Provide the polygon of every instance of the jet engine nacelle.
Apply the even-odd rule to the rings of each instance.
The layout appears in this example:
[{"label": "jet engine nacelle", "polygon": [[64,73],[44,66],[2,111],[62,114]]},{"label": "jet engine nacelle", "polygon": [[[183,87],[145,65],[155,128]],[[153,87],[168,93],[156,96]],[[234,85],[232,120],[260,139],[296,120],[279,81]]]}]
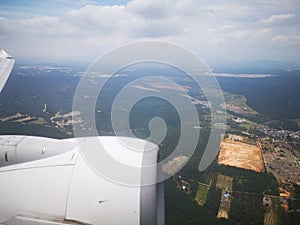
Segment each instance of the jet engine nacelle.
[{"label": "jet engine nacelle", "polygon": [[[96,158],[96,151],[108,151],[122,162],[128,156],[125,161],[138,168],[142,167],[144,162],[156,165],[158,154],[158,147],[151,143],[140,139],[113,137],[85,137],[77,139],[71,139],[59,140],[47,138],[24,136],[0,136],[0,224],[6,225],[25,224],[67,224],[120,225],[164,225],[164,202],[163,187],[162,183],[143,186],[132,186],[112,181],[99,173],[86,159],[80,150],[78,142],[100,141],[104,148],[90,149],[89,153],[95,153]],[[145,152],[141,151],[133,152],[121,143],[128,140],[137,146],[134,147],[142,149],[145,144],[153,146],[151,151]],[[158,170],[154,169],[149,173],[156,176]],[[112,170],[115,168],[107,168]],[[99,163],[102,163],[100,158]]]}]

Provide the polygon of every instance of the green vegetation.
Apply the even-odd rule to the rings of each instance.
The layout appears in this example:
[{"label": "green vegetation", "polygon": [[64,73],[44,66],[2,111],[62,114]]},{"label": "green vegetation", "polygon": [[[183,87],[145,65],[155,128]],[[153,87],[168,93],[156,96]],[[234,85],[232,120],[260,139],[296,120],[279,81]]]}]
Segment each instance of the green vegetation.
[{"label": "green vegetation", "polygon": [[256,194],[239,193],[235,193],[233,192],[231,204],[231,208],[229,214],[229,218],[233,221],[235,221],[230,224],[240,224],[247,225],[251,224],[256,225],[263,225],[264,223],[264,208],[262,205],[262,195]]},{"label": "green vegetation", "polygon": [[300,216],[299,213],[295,213],[293,210],[291,213],[287,213],[281,206],[281,203],[279,198],[275,197],[271,197],[272,203],[272,205],[266,208],[266,212],[264,217],[265,225],[294,225],[297,220],[294,218],[298,217],[298,220]]},{"label": "green vegetation", "polygon": [[207,196],[209,189],[210,188],[206,185],[202,185],[204,184],[199,183],[198,189],[196,194],[195,199],[199,205],[203,205],[205,204],[207,200]]},{"label": "green vegetation", "polygon": [[257,114],[257,112],[256,112],[246,104],[247,101],[245,97],[242,95],[235,94],[227,92],[223,92],[227,110],[228,110],[235,113],[242,114]]},{"label": "green vegetation", "polygon": [[246,102],[246,100],[244,96],[230,93],[228,92],[224,92],[224,96],[226,103],[235,105],[243,107],[247,107]]},{"label": "green vegetation", "polygon": [[209,225],[214,224],[215,220],[213,215],[209,216],[210,215],[210,211],[203,207],[199,206],[197,202],[189,195],[188,195],[181,190],[176,187],[176,182],[171,178],[165,181],[165,196],[166,218],[166,224],[179,225],[194,225],[198,224]]},{"label": "green vegetation", "polygon": [[[257,173],[252,171],[219,165],[214,161],[205,171],[199,172],[198,167],[210,134],[210,110],[196,105],[201,123],[201,130],[198,144],[192,157],[187,164],[175,177],[181,176],[191,185],[189,194],[181,190],[173,177],[165,181],[166,225],[194,225],[203,224],[212,225],[227,224],[233,225],[264,224],[265,209],[262,205],[263,194],[278,195],[278,182],[272,174],[264,173]],[[65,138],[72,137],[72,127],[58,129],[53,126],[48,126],[51,117],[59,111],[63,114],[72,111],[73,96],[79,77],[68,76],[59,73],[43,76],[12,76],[11,80],[14,85],[7,86],[1,94],[0,99],[0,116],[4,117],[19,112],[41,119],[25,124],[9,122],[0,122],[0,134],[36,135],[57,138]],[[157,117],[163,118],[168,127],[167,134],[160,146],[162,159],[168,156],[174,149],[178,142],[180,135],[180,118],[175,108],[164,100],[155,98],[147,98],[136,103],[130,113],[130,126],[134,134],[141,138],[145,138],[150,135],[149,122],[152,118]],[[280,127],[290,130],[299,129],[299,119],[282,119],[269,114],[256,114],[246,103],[246,99],[242,95],[225,92],[226,103],[232,106],[229,117],[242,115],[247,119],[260,124],[264,123],[276,128]],[[102,111],[96,114],[96,123],[100,135],[114,135],[110,119],[112,103],[120,88],[132,80],[130,76],[113,79],[106,85],[107,89],[103,90],[104,95],[100,95],[96,107]],[[221,189],[216,187],[226,187],[232,189],[229,219],[216,219],[220,203]],[[285,217],[285,212],[278,211],[279,221],[288,221],[284,224],[296,225],[300,218],[299,214],[295,210],[300,208],[300,201],[290,201],[293,212],[289,213],[289,217]],[[261,135],[254,127],[246,123],[237,123],[230,119],[227,124],[233,134],[238,134],[245,132]],[[214,151],[220,147],[217,139],[210,150]],[[296,185],[294,197],[300,197],[300,188]],[[185,85],[192,86],[188,81],[178,81]],[[41,111],[47,103],[47,113]],[[198,183],[210,183],[210,187]],[[194,146],[187,144],[186,149]],[[270,222],[275,214],[271,214]],[[201,97],[201,92],[196,95]],[[290,222],[286,219],[290,217]],[[153,75],[152,71],[148,72]]]},{"label": "green vegetation", "polygon": [[33,124],[44,125],[48,123],[44,118],[40,118],[31,122],[29,123]]},{"label": "green vegetation", "polygon": [[0,127],[1,127],[0,131],[0,135],[28,135],[41,136],[53,138],[68,138],[72,137],[62,130],[55,128],[47,126],[43,126],[39,124],[24,124],[12,122],[0,122]]},{"label": "green vegetation", "polygon": [[298,121],[299,120],[287,119],[272,119],[265,122],[263,123],[266,125],[272,128],[278,129],[279,128],[286,130],[297,131],[300,129],[300,127]]}]

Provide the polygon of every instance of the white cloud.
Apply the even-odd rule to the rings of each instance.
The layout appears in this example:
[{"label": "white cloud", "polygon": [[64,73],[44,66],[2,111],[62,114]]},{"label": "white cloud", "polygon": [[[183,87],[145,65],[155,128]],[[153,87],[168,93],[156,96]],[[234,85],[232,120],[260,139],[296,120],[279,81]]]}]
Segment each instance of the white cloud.
[{"label": "white cloud", "polygon": [[266,23],[272,23],[284,21],[288,19],[292,18],[296,16],[295,14],[281,14],[277,15],[273,15],[268,18],[265,20],[263,21]]},{"label": "white cloud", "polygon": [[[188,47],[202,55],[214,55],[225,58],[229,55],[238,59],[242,57],[250,57],[254,58],[260,56],[261,51],[267,52],[275,48],[282,49],[286,47],[285,52],[277,50],[288,57],[295,57],[287,53],[298,48],[300,53],[300,46],[294,47],[298,43],[299,19],[296,14],[300,9],[292,0],[287,0],[286,6],[276,7],[267,0],[248,1],[238,2],[234,0],[228,0],[220,2],[215,0],[210,1],[186,0],[134,0],[125,5],[112,5],[108,6],[96,5],[86,5],[81,7],[82,2],[73,9],[61,15],[45,15],[32,18],[27,17],[20,19],[7,17],[0,12],[0,43],[8,52],[16,57],[27,58],[34,56],[40,59],[74,60],[85,54],[86,60],[91,60],[112,48],[129,42],[147,39],[166,40]],[[275,24],[289,22],[289,26],[275,26]],[[279,55],[269,54],[270,58],[278,57],[283,58]],[[69,0],[55,0],[58,1],[69,2]],[[294,44],[293,49],[291,49],[290,43]],[[256,8],[257,4],[261,7]]]},{"label": "white cloud", "polygon": [[223,38],[213,37],[209,40],[209,42],[210,44],[215,45],[220,45],[225,43],[226,41],[227,40]]},{"label": "white cloud", "polygon": [[290,45],[299,44],[300,44],[300,35],[278,35],[272,38],[272,42],[286,43]]},{"label": "white cloud", "polygon": [[251,11],[251,7],[250,7],[246,5],[238,4],[231,4],[217,3],[219,4],[215,4],[207,6],[206,8],[209,12],[209,15],[213,16],[217,16],[219,15],[231,18],[239,17],[243,17],[248,15]]},{"label": "white cloud", "polygon": [[223,36],[225,37],[229,40],[236,40],[240,41],[241,40],[247,40],[254,41],[262,38],[266,35],[272,31],[272,29],[270,28],[265,28],[259,29],[249,28],[247,29],[242,29],[233,31],[226,34]]},{"label": "white cloud", "polygon": [[156,20],[167,17],[172,13],[172,9],[171,11],[173,5],[172,1],[168,0],[163,1],[159,0],[153,0],[149,1],[133,1],[129,3],[128,2],[127,9],[135,14],[139,15],[143,18]]},{"label": "white cloud", "polygon": [[223,25],[221,28],[221,30],[229,30],[234,28],[234,26],[232,25]]}]

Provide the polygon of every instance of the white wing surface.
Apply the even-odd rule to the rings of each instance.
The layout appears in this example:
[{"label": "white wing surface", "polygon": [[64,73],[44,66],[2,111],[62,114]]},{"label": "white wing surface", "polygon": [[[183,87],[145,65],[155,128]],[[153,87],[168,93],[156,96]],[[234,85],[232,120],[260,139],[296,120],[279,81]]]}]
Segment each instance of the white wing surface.
[{"label": "white wing surface", "polygon": [[0,224],[1,225],[88,225],[88,224],[76,222],[77,221],[70,221],[62,219],[54,218],[44,218],[33,216],[21,215],[21,214],[12,218],[5,222]]},{"label": "white wing surface", "polygon": [[[99,156],[99,152],[109,150],[109,154],[119,162],[130,163],[134,166],[140,168],[157,163],[158,147],[152,143],[137,139],[121,137],[85,137],[74,139],[57,140],[48,138],[24,136],[0,136],[0,159],[3,163],[0,167],[0,225],[46,225],[55,224],[59,225],[68,224],[78,225],[82,224],[101,225],[164,225],[163,184],[156,184],[145,186],[130,186],[113,182],[97,173],[81,153],[79,143],[86,144],[89,148],[90,152],[99,164],[105,164],[105,160]],[[147,174],[156,178],[157,170],[154,166]],[[134,178],[142,182],[142,168]],[[145,144],[151,146],[151,151],[142,151]],[[129,142],[135,146],[131,149],[123,144]],[[110,171],[114,171],[115,167],[107,165]],[[101,146],[93,144],[101,141]],[[140,151],[133,151],[133,149],[140,149]],[[128,176],[131,174],[124,174],[121,176]]]},{"label": "white wing surface", "polygon": [[15,61],[12,57],[5,52],[1,47],[0,50],[0,92],[1,92],[6,83],[13,68]]}]

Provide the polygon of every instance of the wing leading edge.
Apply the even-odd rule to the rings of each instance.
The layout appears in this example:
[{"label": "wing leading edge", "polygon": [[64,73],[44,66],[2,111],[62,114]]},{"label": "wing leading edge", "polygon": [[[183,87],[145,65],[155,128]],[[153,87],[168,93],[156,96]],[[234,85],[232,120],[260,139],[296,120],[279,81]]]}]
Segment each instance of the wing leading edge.
[{"label": "wing leading edge", "polygon": [[5,52],[1,47],[0,50],[0,92],[1,92],[6,83],[13,68],[15,61],[12,57]]}]

